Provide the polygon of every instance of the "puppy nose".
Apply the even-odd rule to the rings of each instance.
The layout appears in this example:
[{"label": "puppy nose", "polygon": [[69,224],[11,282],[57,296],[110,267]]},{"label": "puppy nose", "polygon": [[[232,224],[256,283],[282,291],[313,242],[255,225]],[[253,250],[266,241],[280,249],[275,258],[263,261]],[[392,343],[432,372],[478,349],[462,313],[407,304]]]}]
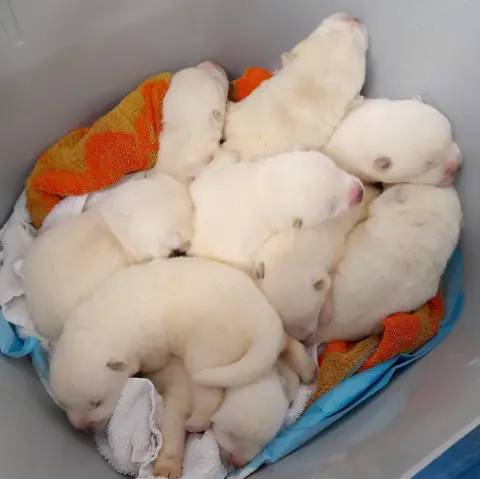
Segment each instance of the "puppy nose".
[{"label": "puppy nose", "polygon": [[363,199],[364,191],[364,189],[362,185],[357,183],[350,189],[349,196],[350,202],[350,206],[354,206],[361,203]]},{"label": "puppy nose", "polygon": [[460,167],[460,162],[458,161],[454,162],[451,162],[446,164],[444,168],[444,173],[447,174],[453,174],[457,172]]},{"label": "puppy nose", "polygon": [[360,25],[360,23],[358,19],[348,14],[344,13],[339,13],[334,15],[333,14],[332,18],[339,21],[351,24],[356,26]]},{"label": "puppy nose", "polygon": [[72,424],[75,428],[76,429],[80,431],[90,431],[94,429],[93,424],[92,422],[86,421],[82,421],[73,423]]}]

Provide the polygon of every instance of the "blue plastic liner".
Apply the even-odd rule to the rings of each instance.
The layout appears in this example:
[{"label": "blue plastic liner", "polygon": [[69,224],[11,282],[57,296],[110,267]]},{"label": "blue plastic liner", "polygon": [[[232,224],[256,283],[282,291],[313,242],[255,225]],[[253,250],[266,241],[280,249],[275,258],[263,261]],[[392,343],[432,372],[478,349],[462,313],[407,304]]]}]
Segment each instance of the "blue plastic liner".
[{"label": "blue plastic liner", "polygon": [[[234,478],[247,477],[264,464],[274,463],[297,449],[319,434],[326,428],[386,386],[398,369],[403,368],[424,356],[444,340],[452,330],[463,310],[464,300],[462,289],[462,254],[458,248],[450,260],[442,281],[445,307],[445,315],[438,333],[432,340],[413,354],[402,354],[371,369],[353,376],[322,396],[309,408],[295,425],[288,429],[280,431],[276,438],[245,468],[233,472],[228,476]],[[15,327],[6,321],[0,312],[0,353],[13,358],[30,357],[42,381],[47,387],[48,375],[48,364],[46,352],[37,338],[29,337],[25,339],[20,338]]]}]

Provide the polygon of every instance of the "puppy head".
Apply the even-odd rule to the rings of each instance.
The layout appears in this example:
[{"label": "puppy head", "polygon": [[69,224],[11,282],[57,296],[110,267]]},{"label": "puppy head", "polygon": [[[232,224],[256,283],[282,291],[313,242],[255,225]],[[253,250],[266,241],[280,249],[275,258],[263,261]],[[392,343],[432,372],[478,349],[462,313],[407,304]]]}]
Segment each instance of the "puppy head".
[{"label": "puppy head", "polygon": [[442,114],[432,107],[417,100],[392,101],[379,99],[380,100],[367,100],[349,113],[332,137],[326,151],[347,170],[365,180],[386,183],[417,183],[444,186],[452,183],[456,172],[460,167],[462,162],[461,152],[457,144],[453,142],[450,122]]},{"label": "puppy head", "polygon": [[288,409],[288,401],[278,374],[273,371],[246,387],[226,389],[225,398],[220,408],[212,417],[213,431],[220,448],[222,458],[236,467],[242,467],[252,460],[276,435],[283,425]]},{"label": "puppy head", "polygon": [[222,68],[207,60],[197,66],[179,71],[173,78],[163,104],[163,113],[164,131],[160,137],[159,158],[161,162],[164,151],[178,160],[176,164],[168,165],[176,177],[184,181],[192,181],[213,158],[218,148],[222,136],[226,113],[226,108],[229,85],[228,79]]},{"label": "puppy head", "polygon": [[134,181],[124,184],[100,206],[103,217],[108,228],[122,245],[129,256],[136,262],[148,260],[155,258],[165,258],[169,256],[175,251],[186,251],[193,234],[193,208],[187,186],[176,180],[168,174],[158,173],[151,178]]},{"label": "puppy head", "polygon": [[345,42],[349,42],[353,41],[358,47],[360,51],[365,52],[369,47],[368,32],[366,27],[353,17],[347,14],[341,13],[337,13],[326,18],[314,32],[298,44],[289,52],[282,54],[282,64],[284,68],[301,58],[312,57],[316,50],[318,55],[318,43],[323,42],[327,39],[331,39],[332,45],[341,48]]},{"label": "puppy head", "polygon": [[292,258],[286,258],[271,266],[266,266],[262,262],[257,265],[256,272],[258,285],[277,312],[282,320],[286,333],[301,342],[311,335],[317,326],[317,319],[329,290],[331,282],[329,273],[325,267],[306,261],[296,261]]},{"label": "puppy head", "polygon": [[270,222],[278,229],[316,227],[328,218],[336,217],[349,208],[362,202],[364,189],[362,183],[356,178],[340,169],[326,156],[318,152],[295,151],[267,158],[259,168],[259,186],[261,202]]},{"label": "puppy head", "polygon": [[79,430],[90,430],[104,427],[113,413],[118,398],[128,378],[135,372],[136,366],[132,361],[117,354],[108,353],[107,349],[96,343],[95,339],[84,333],[78,333],[73,337],[68,337],[68,333],[61,337],[54,349],[50,365],[50,383],[54,394],[59,403],[65,411],[71,424]]},{"label": "puppy head", "polygon": [[461,206],[455,188],[451,187],[438,187],[430,185],[414,184],[400,184],[389,187],[377,198],[370,204],[370,215],[385,218],[390,218],[394,221],[398,221],[398,217],[402,218],[402,224],[409,224],[417,228],[422,227],[427,228],[433,224],[437,230],[440,221],[451,225],[450,230],[451,232],[454,224],[460,226],[462,218]]}]

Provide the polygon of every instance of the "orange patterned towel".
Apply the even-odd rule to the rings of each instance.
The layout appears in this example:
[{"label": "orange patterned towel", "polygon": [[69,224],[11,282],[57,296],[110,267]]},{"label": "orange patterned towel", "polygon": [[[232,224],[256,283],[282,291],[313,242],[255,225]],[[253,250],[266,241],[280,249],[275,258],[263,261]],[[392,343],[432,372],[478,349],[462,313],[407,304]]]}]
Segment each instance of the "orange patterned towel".
[{"label": "orange patterned towel", "polygon": [[[172,73],[160,73],[149,78],[127,96],[112,110],[89,127],[76,129],[62,138],[45,152],[38,160],[26,183],[27,206],[31,215],[33,227],[39,228],[47,214],[65,197],[93,192],[116,183],[123,175],[150,168],[155,164],[159,145],[158,138],[162,123],[162,102],[169,85]],[[244,98],[263,81],[272,75],[269,71],[258,68],[248,68],[242,77],[232,83],[231,99],[236,102]]]},{"label": "orange patterned towel", "polygon": [[396,313],[385,319],[383,323],[383,333],[379,336],[373,335],[359,342],[351,343],[344,341],[336,341],[328,343],[318,358],[319,362],[319,368],[316,391],[310,402],[310,404],[323,394],[335,387],[342,381],[357,373],[371,368],[400,354],[409,354],[414,352],[431,340],[439,330],[443,318],[444,308],[441,292],[413,313]]}]

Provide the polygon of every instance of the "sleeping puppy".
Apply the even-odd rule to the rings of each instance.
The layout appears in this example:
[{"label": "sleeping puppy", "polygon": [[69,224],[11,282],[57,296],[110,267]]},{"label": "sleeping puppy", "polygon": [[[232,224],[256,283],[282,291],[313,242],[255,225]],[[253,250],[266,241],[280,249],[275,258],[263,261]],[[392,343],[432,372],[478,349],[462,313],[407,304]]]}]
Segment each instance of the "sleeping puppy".
[{"label": "sleeping puppy", "polygon": [[[289,403],[296,397],[301,379],[308,384],[315,379],[316,366],[309,356],[304,346],[289,337],[276,366],[257,381],[243,388],[227,389],[225,399],[222,405],[218,402],[208,405],[210,416],[204,418],[203,428],[195,431],[206,430],[210,425],[211,415],[218,411],[214,427],[219,445],[224,452],[224,459],[240,466],[240,461],[248,461],[256,455],[271,438],[277,433],[284,421]],[[163,398],[164,407],[156,421],[162,431],[163,445],[155,464],[155,477],[180,478],[185,444],[185,425],[188,431],[197,420],[199,411],[206,412],[205,404],[201,404],[208,396],[190,381],[188,374],[181,360],[173,357],[164,368],[157,372],[145,375],[154,385]],[[243,394],[248,395],[249,389],[252,394],[260,393],[262,399],[268,401],[272,408],[267,415],[263,415],[261,423],[257,421],[258,409],[251,399],[237,410],[237,402]],[[234,418],[239,412],[245,421],[242,434],[232,437],[230,426],[234,424]]]},{"label": "sleeping puppy", "polygon": [[369,99],[349,113],[336,131],[323,151],[336,162],[338,166],[365,181],[370,182],[395,183],[416,183],[443,186],[452,184],[455,173],[461,166],[462,159],[459,147],[452,139],[452,130],[448,119],[434,108],[415,99],[393,101],[385,99]]},{"label": "sleeping puppy", "polygon": [[342,257],[348,234],[356,224],[367,218],[369,204],[380,193],[375,188],[367,187],[361,204],[349,209],[336,218],[327,219],[318,229],[292,230],[274,235],[262,247],[257,258],[255,272],[257,284],[280,315],[287,334],[301,341],[305,340],[316,328],[319,314],[331,285],[330,275],[334,268],[338,259]]},{"label": "sleeping puppy", "polygon": [[[286,380],[292,376],[283,377],[280,373],[280,368],[274,368],[256,381],[246,386],[226,390],[224,401],[217,412],[212,416],[212,428],[219,446],[221,456],[224,461],[231,464],[235,467],[243,467],[262,451],[265,446],[275,437],[280,430],[286,418],[290,402],[294,399],[286,396]],[[295,391],[295,383],[290,388]],[[298,392],[298,379],[296,386]],[[285,363],[283,366],[288,367]]]},{"label": "sleeping puppy", "polygon": [[196,211],[194,233],[190,254],[224,261],[248,272],[253,273],[253,263],[261,247],[272,235],[285,230],[316,227],[328,218],[334,217],[361,202],[363,195],[363,186],[359,180],[336,167],[330,159],[317,152],[295,151],[256,161],[236,162],[237,155],[222,149],[219,156],[190,187],[192,198]]},{"label": "sleeping puppy", "polygon": [[158,257],[168,257],[173,251],[186,248],[192,236],[193,220],[193,209],[187,187],[167,174],[158,174],[156,178],[133,180],[112,190],[104,201],[77,216],[70,218],[57,227],[48,229],[34,241],[21,266],[21,272],[27,303],[37,329],[45,337],[54,341],[60,336],[66,319],[78,303],[114,272],[131,264]]},{"label": "sleeping puppy", "polygon": [[366,53],[368,46],[368,37],[366,28],[351,16],[339,13],[326,18],[314,32],[283,57],[284,66],[275,76],[264,82],[245,99],[240,102],[228,104],[225,128],[225,147],[236,151],[242,159],[270,156],[289,151],[297,147],[309,150],[320,149],[327,143],[334,130],[339,126],[351,103],[359,93],[365,80]]},{"label": "sleeping puppy", "polygon": [[454,187],[440,188],[428,185],[400,184],[389,188],[371,204],[368,220],[354,228],[348,239],[345,255],[339,263],[332,285],[332,292],[321,313],[315,339],[317,343],[335,340],[356,340],[380,331],[383,319],[394,312],[409,312],[419,307],[436,294],[443,271],[458,241],[462,222],[462,209]]},{"label": "sleeping puppy", "polygon": [[226,74],[219,66],[207,61],[192,68],[187,68],[176,73],[173,77],[163,103],[163,125],[159,140],[159,151],[156,165],[153,171],[162,171],[170,174],[181,181],[190,181],[199,175],[202,170],[213,158],[219,146],[223,131],[229,83]]},{"label": "sleeping puppy", "polygon": [[274,366],[284,345],[283,325],[278,315],[255,284],[245,273],[223,264],[198,258],[159,259],[131,266],[114,273],[94,290],[71,314],[58,341],[55,345],[50,366],[50,379],[53,392],[66,411],[72,425],[81,429],[101,427],[111,415],[117,400],[128,378],[141,371],[146,373],[159,370],[166,365],[171,355],[182,359],[192,381],[199,386],[209,386],[222,401],[223,388],[241,386],[254,381]]},{"label": "sleeping puppy", "polygon": [[246,386],[227,389],[224,400],[218,411],[212,416],[212,428],[224,460],[236,467],[243,467],[262,451],[265,446],[277,435],[285,421],[289,406],[297,395],[300,382],[309,383],[315,379],[317,368],[308,354],[304,346],[298,342],[289,338],[289,343],[279,360],[275,368],[266,373],[258,380]]}]

